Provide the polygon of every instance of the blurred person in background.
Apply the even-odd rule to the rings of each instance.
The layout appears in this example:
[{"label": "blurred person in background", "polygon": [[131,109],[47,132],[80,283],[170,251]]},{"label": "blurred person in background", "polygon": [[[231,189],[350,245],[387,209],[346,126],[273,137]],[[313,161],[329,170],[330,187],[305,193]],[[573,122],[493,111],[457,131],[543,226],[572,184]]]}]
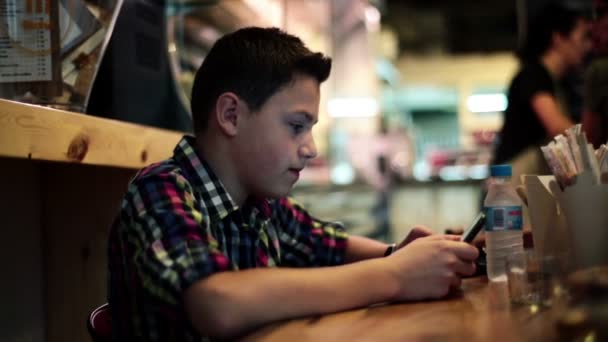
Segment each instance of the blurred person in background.
[{"label": "blurred person in background", "polygon": [[562,6],[551,4],[541,10],[528,21],[528,30],[517,54],[520,60],[520,69],[511,82],[508,92],[508,106],[504,114],[504,123],[500,132],[494,152],[493,164],[511,164],[513,169],[513,182],[518,183],[520,174],[539,174],[549,172],[542,157],[539,147],[574,124],[563,102],[559,82],[567,72],[581,65],[591,46],[588,34],[589,24],[582,12],[575,11]]},{"label": "blurred person in background", "polygon": [[600,145],[606,143],[608,139],[608,17],[607,13],[608,7],[608,1],[604,0],[594,0],[594,21],[591,32],[593,44],[593,60],[587,71],[585,79],[585,93],[584,99],[585,109],[583,115],[583,128],[586,133],[589,140],[596,148]]}]

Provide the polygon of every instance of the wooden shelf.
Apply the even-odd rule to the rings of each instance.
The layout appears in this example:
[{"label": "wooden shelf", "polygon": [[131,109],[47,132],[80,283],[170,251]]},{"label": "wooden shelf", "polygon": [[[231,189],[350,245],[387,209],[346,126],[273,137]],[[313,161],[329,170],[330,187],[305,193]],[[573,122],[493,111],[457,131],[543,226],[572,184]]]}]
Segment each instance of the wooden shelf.
[{"label": "wooden shelf", "polygon": [[109,166],[137,169],[154,162],[162,160],[172,155],[173,149],[184,133],[155,128],[44,107],[0,99],[0,157],[8,157]]}]

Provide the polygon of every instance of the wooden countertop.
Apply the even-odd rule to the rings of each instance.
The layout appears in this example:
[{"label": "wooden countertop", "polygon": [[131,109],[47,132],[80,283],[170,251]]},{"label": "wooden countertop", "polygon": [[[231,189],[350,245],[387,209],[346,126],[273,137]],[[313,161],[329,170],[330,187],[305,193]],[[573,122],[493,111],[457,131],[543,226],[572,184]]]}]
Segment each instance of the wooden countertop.
[{"label": "wooden countertop", "polygon": [[426,341],[550,341],[558,339],[552,318],[553,312],[549,310],[540,310],[526,306],[510,306],[506,283],[489,283],[485,277],[478,277],[464,280],[461,292],[443,300],[378,306],[317,317],[300,319],[269,325],[245,337],[245,341]]},{"label": "wooden countertop", "polygon": [[151,163],[165,159],[171,155],[173,149],[183,133],[129,123],[17,102],[0,99],[0,157],[7,157],[111,166],[123,168],[139,169]]}]

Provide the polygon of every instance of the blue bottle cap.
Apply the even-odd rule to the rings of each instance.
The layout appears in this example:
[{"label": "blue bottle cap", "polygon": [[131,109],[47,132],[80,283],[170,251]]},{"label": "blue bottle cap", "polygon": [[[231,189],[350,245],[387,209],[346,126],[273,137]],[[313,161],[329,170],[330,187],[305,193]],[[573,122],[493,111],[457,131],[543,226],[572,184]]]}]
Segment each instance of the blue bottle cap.
[{"label": "blue bottle cap", "polygon": [[512,175],[512,169],[511,165],[503,164],[505,165],[492,165],[490,169],[490,173],[492,177],[511,177]]}]

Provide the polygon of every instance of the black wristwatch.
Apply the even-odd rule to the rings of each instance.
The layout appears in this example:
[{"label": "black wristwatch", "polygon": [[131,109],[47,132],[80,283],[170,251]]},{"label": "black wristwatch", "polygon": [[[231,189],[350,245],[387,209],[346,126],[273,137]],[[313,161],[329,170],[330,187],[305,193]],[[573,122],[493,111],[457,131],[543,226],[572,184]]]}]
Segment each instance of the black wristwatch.
[{"label": "black wristwatch", "polygon": [[395,243],[391,243],[387,248],[384,254],[384,257],[386,257],[392,254],[394,251],[396,247],[396,245]]}]

